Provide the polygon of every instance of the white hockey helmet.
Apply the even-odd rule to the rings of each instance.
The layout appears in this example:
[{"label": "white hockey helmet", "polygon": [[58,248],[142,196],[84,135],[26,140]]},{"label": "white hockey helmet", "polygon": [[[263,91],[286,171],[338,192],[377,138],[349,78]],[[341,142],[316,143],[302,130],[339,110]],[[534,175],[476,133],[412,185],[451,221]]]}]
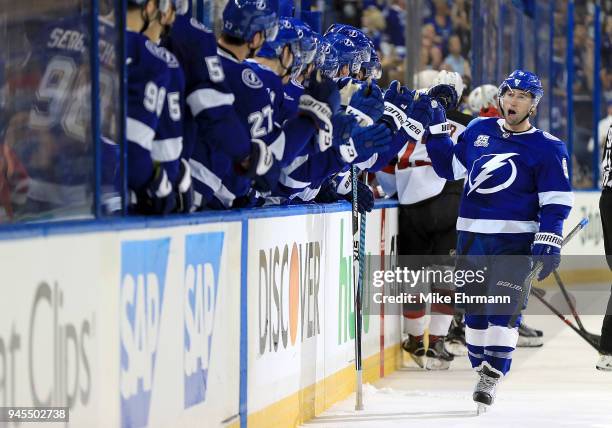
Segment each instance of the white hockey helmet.
[{"label": "white hockey helmet", "polygon": [[437,70],[423,70],[419,72],[414,76],[414,88],[428,88],[432,86],[439,73]]},{"label": "white hockey helmet", "polygon": [[455,89],[459,98],[461,97],[465,88],[465,85],[462,78],[460,74],[452,71],[441,70],[433,81],[431,86],[442,84],[450,85]]},{"label": "white hockey helmet", "polygon": [[484,108],[491,106],[497,108],[498,89],[494,85],[488,84],[484,84],[474,89],[469,95],[468,100],[468,104],[470,108],[474,113],[478,113]]}]

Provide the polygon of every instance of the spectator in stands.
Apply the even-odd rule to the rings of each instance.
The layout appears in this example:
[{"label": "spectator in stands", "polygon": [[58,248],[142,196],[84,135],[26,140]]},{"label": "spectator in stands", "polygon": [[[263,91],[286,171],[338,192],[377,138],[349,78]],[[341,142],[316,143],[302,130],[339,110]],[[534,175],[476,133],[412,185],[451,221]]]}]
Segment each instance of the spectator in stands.
[{"label": "spectator in stands", "polygon": [[456,34],[450,37],[448,46],[449,54],[444,60],[442,65],[442,69],[456,72],[463,76],[471,77],[470,66],[469,62],[462,56],[461,40]]},{"label": "spectator in stands", "polygon": [[436,45],[435,45],[432,39],[428,37],[423,37],[422,42],[420,56],[420,70],[427,69],[439,70],[443,60],[442,50]]},{"label": "spectator in stands", "polygon": [[453,28],[453,33],[458,36],[461,42],[462,49],[462,56],[467,57],[469,52],[471,27],[470,25],[469,4],[464,0],[453,1],[451,12],[451,17]]},{"label": "spectator in stands", "polygon": [[373,42],[376,49],[380,54],[382,37],[386,26],[385,19],[380,9],[374,6],[370,6],[363,12],[361,20],[361,25],[364,32]]},{"label": "spectator in stands", "polygon": [[448,6],[447,0],[433,0],[435,11],[433,17],[425,22],[433,25],[435,33],[441,38],[440,42],[443,47],[445,47],[452,33],[452,20],[450,14],[450,10]]},{"label": "spectator in stands", "polygon": [[406,20],[405,1],[401,0],[391,0],[389,7],[385,9],[384,14],[386,21],[386,28],[385,33],[387,41],[397,53],[399,57],[403,58],[405,55],[405,24]]},{"label": "spectator in stands", "polygon": [[600,55],[602,68],[600,72],[602,90],[608,99],[612,99],[612,14],[607,16],[602,30],[601,45],[601,53]]}]

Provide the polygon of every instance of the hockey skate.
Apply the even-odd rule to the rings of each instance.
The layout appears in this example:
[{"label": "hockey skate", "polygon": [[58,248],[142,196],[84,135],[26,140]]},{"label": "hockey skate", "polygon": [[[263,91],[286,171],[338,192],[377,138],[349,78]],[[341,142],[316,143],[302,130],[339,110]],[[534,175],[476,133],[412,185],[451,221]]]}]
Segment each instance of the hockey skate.
[{"label": "hockey skate", "polygon": [[423,369],[424,363],[423,358],[425,354],[425,348],[422,337],[418,338],[409,334],[409,337],[402,342],[402,346],[403,350],[407,352],[418,366]]},{"label": "hockey skate", "polygon": [[455,357],[445,349],[444,342],[444,338],[440,337],[436,339],[432,339],[430,335],[430,343],[428,349],[426,353],[427,360],[426,367],[427,370],[448,370],[451,362]]},{"label": "hockey skate", "polygon": [[497,372],[491,369],[487,365],[483,365],[479,373],[479,379],[474,390],[473,397],[474,402],[477,404],[477,415],[480,415],[486,412],[493,403],[495,398],[495,391],[497,383],[501,380],[501,375]]},{"label": "hockey skate", "polygon": [[449,353],[455,356],[463,356],[467,355],[467,352],[465,336],[465,325],[463,322],[463,314],[455,314],[451,323],[448,334],[446,337],[446,347]]},{"label": "hockey skate", "polygon": [[543,346],[543,332],[539,330],[530,327],[525,324],[522,321],[518,328],[519,333],[519,337],[517,343],[517,347],[538,347]]},{"label": "hockey skate", "polygon": [[600,354],[599,360],[597,361],[596,366],[597,370],[606,371],[612,371],[612,354]]}]

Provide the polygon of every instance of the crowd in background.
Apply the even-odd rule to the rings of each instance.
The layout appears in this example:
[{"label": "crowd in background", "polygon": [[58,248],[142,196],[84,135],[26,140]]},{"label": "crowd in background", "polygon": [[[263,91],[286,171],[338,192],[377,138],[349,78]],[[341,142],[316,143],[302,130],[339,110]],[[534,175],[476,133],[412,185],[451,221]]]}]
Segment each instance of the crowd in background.
[{"label": "crowd in background", "polygon": [[[461,110],[470,113],[467,97],[472,89],[472,38],[480,35],[472,33],[472,0],[420,0],[420,46],[414,48],[417,53],[415,82],[404,82],[406,73],[406,24],[408,17],[407,0],[333,0],[333,22],[351,24],[362,29],[373,41],[382,65],[383,74],[377,83],[384,88],[393,80],[399,80],[416,89],[430,86],[433,75],[439,70],[455,71],[462,76],[466,87]],[[32,132],[22,125],[32,118],[27,114],[18,114],[37,92],[35,86],[42,74],[38,62],[45,57],[45,48],[39,39],[49,14],[58,13],[55,9],[81,3],[76,0],[61,0],[54,8],[42,1],[36,15],[24,4],[16,8],[11,15],[0,13],[0,34],[4,36],[0,56],[0,136],[6,141],[17,141],[23,146],[32,145],[34,164],[24,166],[6,152],[0,158],[0,171],[9,171],[14,179],[13,187],[19,189],[28,169],[67,170],[62,163],[68,158],[82,166],[80,173],[87,185],[67,188],[66,193],[70,201],[87,201],[82,195],[91,192],[93,171],[92,152],[84,146],[76,146],[70,154],[61,151],[46,138],[43,151],[34,150]],[[597,144],[601,147],[607,129],[612,122],[612,0],[601,0],[600,30],[601,50],[596,53],[595,36],[595,2],[591,0],[576,0],[574,4],[573,55],[574,74],[573,95],[574,118],[573,137],[573,183],[575,188],[589,188],[593,186],[593,173],[595,140],[593,130],[595,79],[595,57],[600,58],[599,76],[600,120]],[[544,94],[551,100],[551,132],[568,142],[567,81],[566,59],[567,49],[567,2],[555,2],[552,46],[553,56],[552,92]],[[89,80],[85,69],[78,77],[74,100],[79,105],[78,112],[87,112],[80,104],[88,103]],[[10,194],[0,182],[0,202],[25,198],[24,189]],[[80,120],[70,124],[79,132],[85,135],[89,126]],[[102,108],[102,116],[107,111],[116,110],[118,94],[111,94],[112,108]],[[214,0],[217,19],[225,1]],[[88,201],[78,209],[88,211],[90,206]],[[516,27],[508,26],[503,31],[519,31]],[[118,35],[105,35],[109,40],[118,39]],[[497,86],[499,82],[492,81],[486,82]],[[484,4],[497,2],[482,0]],[[507,0],[507,4],[521,3]],[[5,143],[3,150],[10,147]],[[112,127],[115,133],[118,125]]]},{"label": "crowd in background", "polygon": [[[472,87],[470,56],[471,36],[471,0],[422,0],[421,5],[421,43],[416,73],[428,70],[443,70],[456,71],[462,75],[466,86],[466,97]],[[573,91],[575,120],[573,137],[574,147],[573,161],[574,169],[573,183],[576,188],[589,188],[593,186],[593,107],[595,51],[594,26],[595,2],[591,0],[576,0],[574,4],[574,80]],[[336,19],[359,25],[376,41],[383,67],[383,85],[395,79],[403,80],[405,74],[406,34],[406,0],[365,0],[361,1],[334,1]],[[553,50],[554,75],[553,80],[553,116],[552,131],[567,141],[567,113],[564,105],[567,100],[566,73],[567,2],[555,2]],[[600,84],[600,130],[598,134],[599,146],[603,144],[607,128],[612,121],[612,0],[601,1],[600,27],[601,47],[599,54],[601,60],[599,72]],[[417,78],[414,86],[427,86],[420,82]],[[482,82],[496,85],[500,82]]]}]

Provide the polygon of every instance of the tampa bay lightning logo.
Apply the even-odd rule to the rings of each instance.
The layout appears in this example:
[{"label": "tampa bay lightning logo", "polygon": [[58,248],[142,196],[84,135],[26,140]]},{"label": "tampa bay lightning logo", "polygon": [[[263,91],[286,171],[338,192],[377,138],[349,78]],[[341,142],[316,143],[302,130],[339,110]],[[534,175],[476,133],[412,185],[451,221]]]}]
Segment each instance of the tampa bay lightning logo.
[{"label": "tampa bay lightning logo", "polygon": [[251,88],[256,89],[260,88],[264,85],[260,79],[254,71],[248,68],[245,68],[242,73],[242,79],[245,85]]},{"label": "tampa bay lightning logo", "polygon": [[256,9],[259,10],[264,10],[266,7],[266,1],[264,0],[258,0],[256,3]]},{"label": "tampa bay lightning logo", "polygon": [[352,38],[356,38],[358,35],[358,34],[357,30],[351,30],[348,32],[348,36]]},{"label": "tampa bay lightning logo", "polygon": [[515,180],[517,176],[517,168],[514,162],[511,158],[518,155],[518,153],[505,153],[501,154],[491,154],[483,155],[474,162],[468,178],[468,195],[474,191],[481,194],[490,194],[498,192],[509,187]]}]

